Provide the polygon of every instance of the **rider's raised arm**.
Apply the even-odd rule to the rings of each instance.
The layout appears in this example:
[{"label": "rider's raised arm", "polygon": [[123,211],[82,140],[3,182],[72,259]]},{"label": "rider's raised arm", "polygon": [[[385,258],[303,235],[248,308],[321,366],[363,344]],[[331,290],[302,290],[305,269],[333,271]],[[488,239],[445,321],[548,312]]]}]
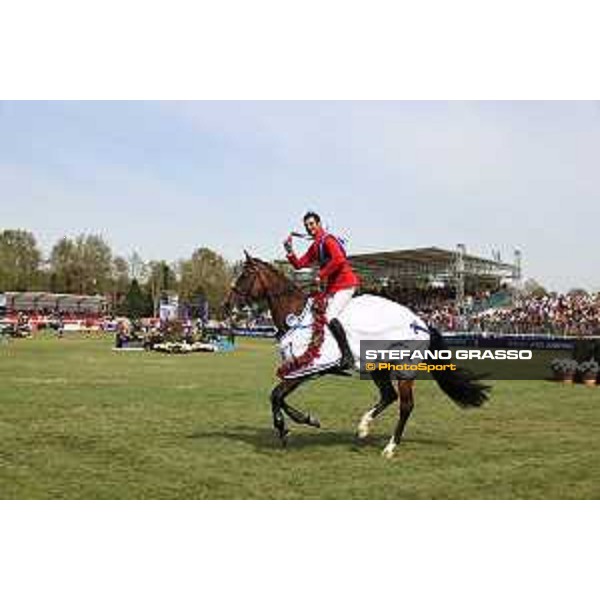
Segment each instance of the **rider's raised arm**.
[{"label": "rider's raised arm", "polygon": [[326,264],[319,270],[319,277],[322,279],[326,279],[346,262],[347,259],[339,243],[335,237],[329,234],[324,241],[324,244],[327,255],[330,257]]},{"label": "rider's raised arm", "polygon": [[317,247],[315,243],[313,243],[305,254],[298,258],[293,251],[287,253],[287,259],[292,265],[295,269],[299,269],[306,268],[310,266],[317,261]]}]

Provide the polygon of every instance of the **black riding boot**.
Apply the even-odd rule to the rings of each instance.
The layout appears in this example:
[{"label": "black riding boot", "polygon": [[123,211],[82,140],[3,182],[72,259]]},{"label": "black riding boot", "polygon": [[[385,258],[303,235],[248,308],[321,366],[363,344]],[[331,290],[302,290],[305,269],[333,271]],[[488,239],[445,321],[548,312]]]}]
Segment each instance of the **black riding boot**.
[{"label": "black riding boot", "polygon": [[353,355],[348,343],[345,331],[342,325],[338,319],[334,318],[329,321],[329,327],[335,338],[340,348],[342,355],[339,367],[342,370],[347,370],[353,368],[355,363]]}]

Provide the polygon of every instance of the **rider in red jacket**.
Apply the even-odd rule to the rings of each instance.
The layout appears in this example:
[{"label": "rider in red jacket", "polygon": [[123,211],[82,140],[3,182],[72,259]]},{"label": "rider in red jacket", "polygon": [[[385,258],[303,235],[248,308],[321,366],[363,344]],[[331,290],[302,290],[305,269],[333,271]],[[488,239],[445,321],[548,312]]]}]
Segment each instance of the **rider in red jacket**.
[{"label": "rider in red jacket", "polygon": [[350,368],[354,363],[354,358],[348,344],[345,332],[337,317],[349,302],[360,283],[359,279],[352,269],[341,243],[336,237],[324,230],[319,215],[313,212],[309,212],[304,217],[304,224],[307,232],[314,240],[306,253],[299,258],[294,254],[292,246],[292,236],[288,237],[284,243],[288,260],[296,269],[300,269],[315,265],[319,265],[319,271],[315,281],[319,284],[324,283],[326,292],[329,296],[327,307],[327,317],[329,321],[329,326],[341,349],[342,357],[340,365],[342,369]]}]

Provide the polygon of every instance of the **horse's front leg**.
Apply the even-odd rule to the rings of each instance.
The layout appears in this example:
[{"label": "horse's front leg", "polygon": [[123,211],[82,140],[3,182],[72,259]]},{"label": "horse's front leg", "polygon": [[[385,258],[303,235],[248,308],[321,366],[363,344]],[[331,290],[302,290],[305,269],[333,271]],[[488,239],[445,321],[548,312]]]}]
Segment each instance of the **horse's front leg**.
[{"label": "horse's front leg", "polygon": [[318,419],[309,413],[304,413],[296,408],[290,405],[283,401],[282,410],[296,423],[315,427],[320,428],[320,423]]},{"label": "horse's front leg", "polygon": [[284,410],[293,419],[295,418],[286,410],[287,406],[285,403],[286,396],[299,386],[303,379],[294,379],[290,380],[283,380],[271,391],[271,403],[274,427],[283,445],[286,445],[289,432],[285,425]]}]

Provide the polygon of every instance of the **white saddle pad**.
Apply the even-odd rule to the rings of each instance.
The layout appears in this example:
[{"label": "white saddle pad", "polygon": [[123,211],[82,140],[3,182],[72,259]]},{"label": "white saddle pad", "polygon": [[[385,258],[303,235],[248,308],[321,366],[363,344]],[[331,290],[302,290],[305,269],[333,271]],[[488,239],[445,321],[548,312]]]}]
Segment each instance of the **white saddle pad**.
[{"label": "white saddle pad", "polygon": [[[425,323],[407,307],[378,296],[362,295],[352,299],[348,305],[338,318],[345,329],[349,345],[355,358],[355,367],[359,368],[361,340],[419,341],[429,341],[429,332]],[[313,300],[309,299],[303,311],[291,328],[279,341],[281,360],[285,362],[303,355],[307,349],[311,339],[313,321],[312,306]],[[341,357],[341,351],[331,331],[326,326],[324,339],[319,356],[310,365],[286,374],[285,379],[291,379],[321,372],[339,364]]]}]

